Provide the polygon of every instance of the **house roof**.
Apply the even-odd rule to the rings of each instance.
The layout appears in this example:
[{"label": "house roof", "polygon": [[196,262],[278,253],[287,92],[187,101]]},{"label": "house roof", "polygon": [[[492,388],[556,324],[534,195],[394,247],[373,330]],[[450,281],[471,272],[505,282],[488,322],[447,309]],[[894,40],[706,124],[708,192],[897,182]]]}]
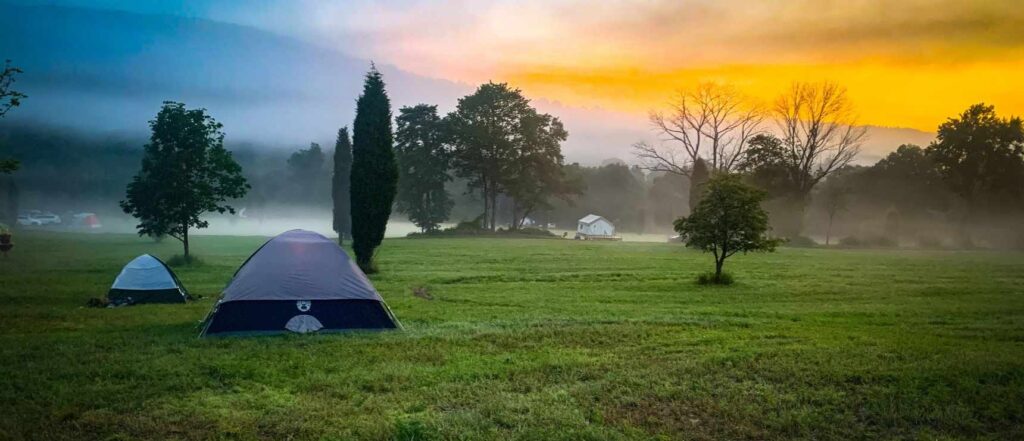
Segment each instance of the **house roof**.
[{"label": "house roof", "polygon": [[601,216],[593,214],[589,214],[579,220],[580,223],[589,224],[591,224],[599,220],[603,219],[607,222],[608,221]]}]

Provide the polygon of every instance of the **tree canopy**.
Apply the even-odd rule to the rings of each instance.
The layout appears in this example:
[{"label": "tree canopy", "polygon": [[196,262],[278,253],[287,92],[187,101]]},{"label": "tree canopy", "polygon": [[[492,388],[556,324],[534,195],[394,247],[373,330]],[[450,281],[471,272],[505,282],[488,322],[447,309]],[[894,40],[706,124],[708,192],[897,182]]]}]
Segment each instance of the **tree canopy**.
[{"label": "tree canopy", "polygon": [[496,228],[498,196],[505,193],[514,200],[513,228],[517,227],[528,213],[539,207],[547,206],[549,196],[570,194],[574,191],[562,173],[562,158],[560,144],[568,135],[558,118],[537,112],[519,90],[502,83],[488,83],[480,86],[473,94],[460,99],[456,109],[445,118],[451,131],[453,165],[458,175],[467,179],[471,187],[480,191],[484,200],[483,226],[492,230]]},{"label": "tree canopy", "polygon": [[200,217],[207,212],[234,213],[234,208],[226,202],[232,199],[244,197],[249,187],[231,153],[224,148],[222,125],[206,113],[205,109],[187,109],[183,103],[165,102],[154,120],[149,122],[152,132],[150,141],[145,147],[140,171],[127,186],[126,199],[119,203],[124,212],[138,218],[138,234],[156,237],[170,236],[182,241],[185,257],[189,258],[189,228],[206,228],[209,223]]},{"label": "tree canopy", "polygon": [[396,204],[397,210],[408,215],[410,220],[424,232],[436,230],[440,224],[448,219],[454,203],[445,189],[445,184],[452,179],[448,174],[450,156],[445,144],[446,137],[444,121],[437,113],[437,106],[421,104],[416,106],[401,108],[397,119],[395,154],[399,168],[399,182]]},{"label": "tree canopy", "polygon": [[773,251],[781,241],[768,237],[768,215],[760,206],[765,196],[764,192],[745,183],[737,175],[717,173],[707,182],[705,194],[689,216],[680,218],[675,223],[675,229],[688,246],[712,253],[715,259],[715,269],[714,282],[722,281],[722,268],[726,259],[736,254],[757,251]]},{"label": "tree canopy", "polygon": [[967,202],[968,211],[993,208],[1010,205],[1019,207],[1024,197],[1024,126],[1020,117],[1002,118],[997,116],[994,106],[976,103],[957,117],[951,118],[939,126],[936,139],[926,150],[927,155],[948,187]]},{"label": "tree canopy", "polygon": [[567,139],[568,135],[559,119],[549,115],[533,112],[522,119],[521,144],[513,152],[514,157],[502,181],[507,195],[511,198],[513,203],[511,228],[516,229],[521,227],[526,218],[538,210],[551,208],[551,197],[557,197],[565,200],[582,192],[581,184],[578,180],[568,179],[563,170],[563,160],[560,143]]}]

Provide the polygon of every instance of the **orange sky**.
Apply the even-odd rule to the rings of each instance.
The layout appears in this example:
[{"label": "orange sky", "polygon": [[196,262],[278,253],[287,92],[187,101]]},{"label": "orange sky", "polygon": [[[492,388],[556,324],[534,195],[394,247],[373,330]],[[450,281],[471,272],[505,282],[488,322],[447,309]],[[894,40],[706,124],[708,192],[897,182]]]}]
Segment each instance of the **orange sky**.
[{"label": "orange sky", "polygon": [[1024,6],[1019,0],[781,0],[777,1],[707,0],[585,1],[581,0],[443,1],[354,2],[341,6],[330,1],[304,0],[320,37],[334,46],[422,74],[472,83],[491,80],[512,82],[532,97],[556,100],[572,106],[593,106],[639,113],[660,105],[678,88],[690,87],[701,81],[731,82],[751,95],[768,101],[795,80],[830,80],[846,86],[865,124],[933,130],[938,124],[976,102],[994,103],[1001,114],[1024,114]]},{"label": "orange sky", "polygon": [[931,132],[946,117],[959,113],[971,104],[982,101],[994,104],[1002,114],[1024,114],[1024,60],[1007,60],[953,64],[901,64],[878,62],[770,65],[732,65],[670,70],[657,72],[622,69],[610,69],[599,71],[583,71],[567,69],[528,69],[507,72],[507,79],[525,89],[529,95],[547,97],[576,105],[601,107],[641,112],[662,104],[669,96],[666,91],[688,87],[701,81],[715,81],[733,84],[757,99],[768,102],[795,80],[817,81],[830,80],[845,85],[860,115],[860,123],[894,127],[908,127]]}]

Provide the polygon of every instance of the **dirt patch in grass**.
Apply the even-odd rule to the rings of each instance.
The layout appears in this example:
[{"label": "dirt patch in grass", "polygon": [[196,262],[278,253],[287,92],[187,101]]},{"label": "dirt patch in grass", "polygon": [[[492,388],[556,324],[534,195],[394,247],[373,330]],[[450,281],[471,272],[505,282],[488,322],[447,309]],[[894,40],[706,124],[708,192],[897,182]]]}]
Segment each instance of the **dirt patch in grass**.
[{"label": "dirt patch in grass", "polygon": [[603,415],[606,422],[640,430],[652,436],[666,436],[670,439],[701,440],[740,439],[760,440],[769,438],[768,433],[754,422],[728,418],[728,413],[714,402],[703,400],[692,401],[681,398],[657,397],[647,397],[639,400],[625,400],[612,403],[604,410]]}]

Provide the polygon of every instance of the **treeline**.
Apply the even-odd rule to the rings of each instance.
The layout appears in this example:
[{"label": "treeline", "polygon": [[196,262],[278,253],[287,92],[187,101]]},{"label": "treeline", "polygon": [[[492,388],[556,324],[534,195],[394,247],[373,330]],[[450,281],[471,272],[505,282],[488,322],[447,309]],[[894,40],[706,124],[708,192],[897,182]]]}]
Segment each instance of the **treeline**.
[{"label": "treeline", "polygon": [[791,244],[812,244],[820,239],[831,245],[838,238],[844,245],[893,246],[1024,246],[1024,134],[1020,117],[1000,118],[993,107],[978,103],[938,127],[936,140],[926,147],[903,145],[873,166],[858,166],[855,161],[866,134],[843,87],[832,83],[796,83],[769,105],[748,98],[729,85],[709,83],[678,94],[666,111],[652,111],[650,120],[664,142],[654,145],[643,143],[634,144],[634,153],[644,170],[681,175],[691,182],[689,207],[700,201],[705,183],[716,174],[732,174],[765,192],[773,236],[788,238]]},{"label": "treeline", "polygon": [[911,245],[923,247],[971,247],[975,246],[1024,248],[1024,125],[1019,117],[1005,118],[998,116],[993,106],[977,104],[938,126],[936,140],[927,146],[903,145],[872,166],[847,166],[825,181],[814,197],[817,232],[831,238],[838,234],[846,245]]}]

